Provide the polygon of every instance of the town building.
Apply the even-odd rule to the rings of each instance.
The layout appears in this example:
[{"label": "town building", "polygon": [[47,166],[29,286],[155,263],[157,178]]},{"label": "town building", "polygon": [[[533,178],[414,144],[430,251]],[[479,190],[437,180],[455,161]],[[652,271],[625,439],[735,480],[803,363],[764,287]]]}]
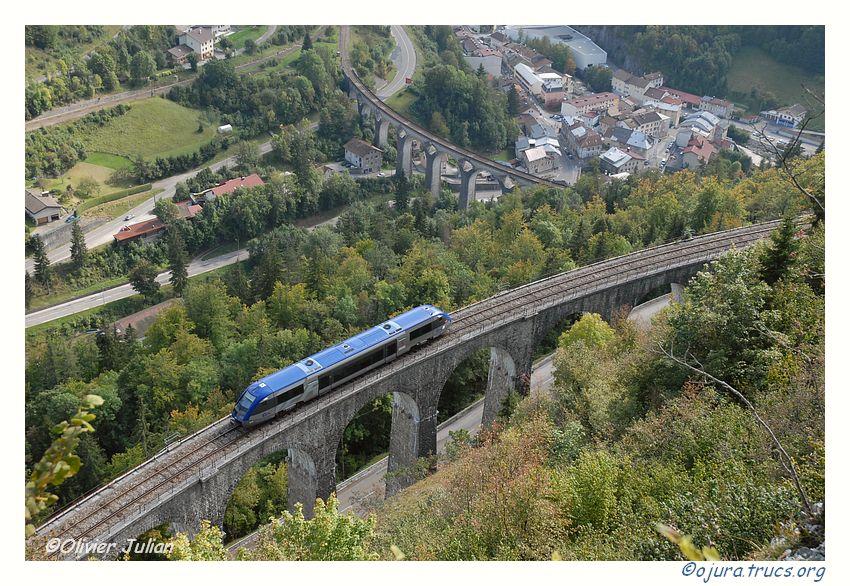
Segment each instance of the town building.
[{"label": "town building", "polygon": [[565,116],[574,117],[580,114],[584,114],[591,111],[604,112],[610,114],[614,114],[618,112],[620,99],[618,95],[611,92],[605,92],[601,93],[594,93],[581,96],[565,101],[561,105],[561,114]]},{"label": "town building", "polygon": [[665,94],[674,97],[681,101],[684,106],[693,110],[698,110],[701,102],[701,97],[690,93],[678,90],[665,86],[660,86],[659,89],[663,90]]},{"label": "town building", "polygon": [[622,69],[618,69],[612,75],[612,90],[616,93],[624,97],[633,97],[637,103],[642,104],[645,93],[652,88],[660,88],[663,84],[663,75],[659,72],[650,73],[643,76],[636,76]]},{"label": "town building", "polygon": [[355,172],[366,173],[370,173],[380,171],[382,163],[382,159],[383,151],[376,147],[358,138],[353,138],[344,145],[345,159],[352,167]]},{"label": "town building", "polygon": [[635,123],[632,129],[640,132],[656,138],[665,137],[670,128],[670,119],[667,117],[655,111],[644,111],[633,114],[632,118]]},{"label": "town building", "polygon": [[688,142],[687,146],[682,149],[682,167],[688,169],[698,170],[710,161],[711,157],[717,152],[717,149],[707,138],[694,134]]},{"label": "town building", "polygon": [[582,69],[597,65],[604,65],[607,61],[607,53],[586,36],[571,27],[564,25],[558,26],[509,26],[504,29],[504,34],[515,42],[522,38],[537,39],[548,37],[551,42],[565,44],[569,47],[577,68]]},{"label": "town building", "polygon": [[520,158],[523,164],[529,173],[537,175],[550,172],[554,170],[556,165],[556,159],[551,153],[547,153],[545,149],[541,147],[534,147],[522,151]]},{"label": "town building", "polygon": [[59,219],[62,213],[62,207],[55,198],[51,197],[48,192],[44,192],[40,189],[36,188],[27,188],[25,191],[25,213],[38,225],[42,225]]},{"label": "town building", "polygon": [[774,110],[768,110],[760,112],[760,117],[767,122],[781,126],[791,128],[795,128],[801,124],[807,115],[807,110],[798,104]]},{"label": "town building", "polygon": [[732,114],[734,106],[730,101],[710,96],[704,96],[700,99],[699,110],[707,111],[721,118],[729,118]]},{"label": "town building", "polygon": [[552,109],[558,107],[565,98],[567,90],[564,77],[558,73],[546,72],[535,72],[532,67],[524,63],[518,63],[514,68],[517,80],[520,82],[521,86],[541,100],[546,108]]},{"label": "town building", "polygon": [[501,77],[502,61],[502,54],[492,48],[487,46],[481,41],[474,37],[465,37],[461,43],[464,51],[464,59],[473,71],[478,71],[479,67],[483,67],[488,76],[496,79]]},{"label": "town building", "polygon": [[597,132],[584,126],[581,122],[575,120],[570,123],[564,123],[561,129],[561,133],[571,152],[580,159],[586,159],[597,156],[602,152],[603,146],[603,141],[601,135]]},{"label": "town building", "polygon": [[623,173],[633,173],[637,171],[639,167],[639,159],[632,156],[616,147],[612,147],[600,156],[600,169],[608,174],[613,175]]}]

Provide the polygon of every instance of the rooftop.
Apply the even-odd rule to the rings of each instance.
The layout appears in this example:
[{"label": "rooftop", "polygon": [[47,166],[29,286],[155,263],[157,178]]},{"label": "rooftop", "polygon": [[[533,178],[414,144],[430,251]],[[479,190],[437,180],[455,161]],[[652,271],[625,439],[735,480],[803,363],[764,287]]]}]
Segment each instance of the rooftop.
[{"label": "rooftop", "polygon": [[25,190],[25,208],[29,213],[34,214],[38,213],[47,208],[61,208],[61,206],[56,199],[48,195],[43,194],[40,189],[30,188]]},{"label": "rooftop", "polygon": [[210,190],[215,196],[227,195],[239,188],[249,188],[264,185],[263,180],[255,173],[248,176],[238,177],[224,182],[215,187]]},{"label": "rooftop", "polygon": [[114,239],[119,242],[125,241],[154,234],[165,229],[164,223],[158,218],[154,218],[149,220],[130,225],[124,226],[118,233],[114,234]]},{"label": "rooftop", "polygon": [[344,146],[344,150],[351,152],[359,157],[363,157],[375,152],[380,153],[384,152],[380,149],[359,138],[351,138]]}]

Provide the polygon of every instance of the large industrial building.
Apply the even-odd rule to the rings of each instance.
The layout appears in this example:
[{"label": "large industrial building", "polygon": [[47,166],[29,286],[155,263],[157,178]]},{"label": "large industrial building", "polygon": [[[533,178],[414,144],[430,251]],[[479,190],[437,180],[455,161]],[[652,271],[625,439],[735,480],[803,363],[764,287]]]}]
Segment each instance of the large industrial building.
[{"label": "large industrial building", "polygon": [[587,37],[574,29],[566,25],[550,26],[519,26],[513,25],[508,27],[502,32],[514,41],[518,41],[522,37],[530,39],[537,39],[547,37],[554,43],[561,43],[569,46],[577,68],[582,69],[596,65],[604,65],[607,61],[607,53]]}]

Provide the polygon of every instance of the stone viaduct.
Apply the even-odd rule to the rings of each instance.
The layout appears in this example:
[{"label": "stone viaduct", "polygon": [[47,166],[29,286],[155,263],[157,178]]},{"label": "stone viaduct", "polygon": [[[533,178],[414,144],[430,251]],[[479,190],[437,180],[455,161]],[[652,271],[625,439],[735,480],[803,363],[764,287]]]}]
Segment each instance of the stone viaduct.
[{"label": "stone viaduct", "polygon": [[[410,472],[424,458],[436,452],[437,409],[444,384],[458,365],[476,351],[489,348],[491,357],[483,420],[492,422],[510,389],[527,392],[535,348],[551,329],[563,326],[569,318],[591,311],[609,317],[621,308],[639,304],[648,294],[673,285],[686,283],[702,266],[733,248],[744,248],[767,236],[779,223],[768,222],[655,247],[586,266],[507,291],[453,312],[453,324],[444,336],[334,391],[247,432],[225,418],[175,444],[129,472],[74,503],[41,526],[29,545],[37,550],[48,536],[122,543],[166,522],[175,530],[193,533],[203,518],[221,525],[227,503],[236,485],[249,468],[271,454],[282,451],[288,453],[289,503],[302,502],[308,512],[316,497],[327,498],[336,488],[335,456],[345,429],[361,408],[377,397],[392,393],[393,403],[387,494],[392,494],[413,482]],[[71,553],[56,557],[73,558],[85,557]]]},{"label": "stone viaduct", "polygon": [[360,116],[374,118],[374,145],[383,149],[388,143],[388,128],[393,127],[395,131],[397,153],[396,174],[404,173],[409,177],[413,172],[412,149],[413,141],[418,141],[425,155],[425,184],[435,196],[439,194],[441,182],[441,167],[448,157],[457,161],[460,184],[459,208],[466,209],[475,198],[476,179],[484,172],[489,173],[505,192],[517,186],[541,185],[561,189],[567,185],[551,181],[517,170],[450,143],[397,113],[382,102],[359,78],[348,60],[347,43],[347,27],[342,27],[340,40],[342,69],[347,82],[349,96],[357,101]]}]

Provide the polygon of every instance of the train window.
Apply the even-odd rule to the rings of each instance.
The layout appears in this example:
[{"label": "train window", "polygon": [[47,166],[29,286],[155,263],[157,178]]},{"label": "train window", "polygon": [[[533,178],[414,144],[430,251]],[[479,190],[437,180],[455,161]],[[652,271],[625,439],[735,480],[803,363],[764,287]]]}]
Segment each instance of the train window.
[{"label": "train window", "polygon": [[319,379],[319,390],[324,389],[330,386],[331,382],[331,374],[327,374],[322,376]]},{"label": "train window", "polygon": [[304,390],[303,385],[300,385],[285,392],[279,396],[278,401],[279,403],[283,403],[288,401],[302,394]]},{"label": "train window", "polygon": [[275,407],[276,405],[276,400],[274,396],[269,396],[261,401],[256,408],[254,412],[256,414],[264,412]]},{"label": "train window", "polygon": [[410,339],[412,340],[423,336],[427,334],[441,325],[442,325],[443,320],[441,317],[440,319],[428,323],[414,330],[410,334]]}]

